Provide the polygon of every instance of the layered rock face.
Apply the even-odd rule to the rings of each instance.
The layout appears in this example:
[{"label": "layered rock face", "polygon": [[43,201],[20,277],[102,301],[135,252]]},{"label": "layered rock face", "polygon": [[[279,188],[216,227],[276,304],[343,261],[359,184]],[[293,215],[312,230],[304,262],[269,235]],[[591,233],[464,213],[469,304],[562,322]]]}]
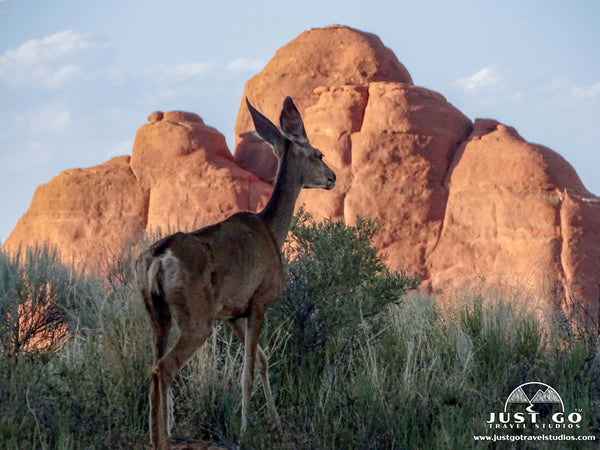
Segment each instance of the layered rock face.
[{"label": "layered rock face", "polygon": [[98,166],[85,169],[74,169],[65,171],[37,189],[29,209],[21,218],[2,247],[10,251],[44,241],[57,245],[64,259],[79,266],[94,270],[110,262],[113,257],[121,255],[128,242],[137,240],[142,232],[189,230],[219,221],[240,210],[254,210],[265,205],[272,187],[236,165],[221,133],[205,125],[200,117],[193,113],[175,112],[156,112],[150,115],[148,124],[142,126],[136,134],[131,157],[118,157]]},{"label": "layered rock face", "polygon": [[126,156],[114,158],[100,165],[84,169],[72,169],[63,172],[46,184],[40,186],[36,189],[29,209],[20,219],[12,232],[3,244],[3,249],[11,251],[44,242],[57,246],[66,262],[74,262],[78,267],[88,263],[94,270],[111,255],[120,255],[128,240],[134,238],[145,227],[146,205],[145,194],[140,187],[129,165],[130,158]]},{"label": "layered rock face", "polygon": [[579,322],[598,321],[598,287],[600,272],[600,200],[585,189],[574,169],[557,153],[545,147],[528,143],[512,128],[491,120],[477,120],[469,138],[461,144],[448,174],[449,194],[443,226],[439,241],[427,262],[433,288],[446,292],[467,286],[476,286],[483,281],[488,285],[527,290],[539,297],[558,301],[569,318]]},{"label": "layered rock face", "polygon": [[384,46],[380,39],[375,35],[358,31],[347,27],[335,25],[329,27],[313,29],[305,32],[279,50],[259,74],[247,81],[236,121],[235,132],[236,136],[234,158],[239,165],[259,175],[261,179],[271,182],[274,178],[277,164],[276,160],[266,144],[256,139],[252,133],[252,122],[245,104],[246,97],[268,117],[277,117],[281,109],[282,99],[286,96],[290,95],[301,113],[317,101],[318,95],[314,89],[324,86],[362,85],[374,81],[391,81],[413,84],[410,75],[391,50]]},{"label": "layered rock face", "polygon": [[[257,103],[274,118],[279,113],[283,96],[292,95],[303,117],[311,144],[323,150],[327,161],[339,178],[336,189],[326,195],[312,191],[303,191],[298,202],[316,218],[343,218],[350,224],[359,216],[380,218],[383,228],[376,238],[376,246],[388,254],[392,268],[400,267],[428,279],[426,260],[440,233],[447,196],[444,178],[455,149],[471,130],[471,121],[435,92],[414,86],[409,73],[390,50],[376,36],[341,26],[332,26],[307,31],[279,50],[262,71],[246,83],[244,96]],[[275,176],[276,161],[267,145],[255,141],[246,107],[243,103],[237,115],[235,161],[265,180],[271,180]]]},{"label": "layered rock face", "polygon": [[137,132],[133,147],[130,165],[141,189],[146,193],[147,205],[146,230],[190,230],[219,221],[240,210],[254,211],[265,203],[271,191],[271,187],[237,165],[227,147],[224,136],[215,129],[205,125],[197,114],[176,112],[154,113],[149,118],[150,123],[142,126]]},{"label": "layered rock face", "polygon": [[310,142],[323,151],[327,162],[338,175],[337,187],[331,192],[304,190],[298,202],[316,218],[340,218],[351,224],[359,216],[379,219],[382,227],[374,242],[387,255],[390,268],[407,270],[421,277],[423,288],[443,294],[481,288],[482,283],[526,290],[554,305],[559,304],[572,321],[599,324],[600,243],[600,199],[587,191],[568,162],[550,149],[527,142],[513,129],[490,119],[472,122],[437,93],[414,85],[407,70],[376,36],[339,25],[307,31],[279,50],[263,70],[247,82],[236,124],[236,146],[233,158],[221,134],[204,124],[196,114],[177,112],[153,113],[137,133],[131,158],[120,157],[93,168],[66,171],[37,190],[31,205],[3,246],[9,250],[45,239],[58,245],[66,258],[88,264],[106,249],[115,252],[144,229],[189,229],[218,221],[239,210],[257,211],[266,203],[277,163],[269,147],[253,135],[245,103],[245,96],[270,118],[278,116],[284,96],[291,94],[303,117]]},{"label": "layered rock face", "polygon": [[[444,181],[449,164],[460,141],[468,136],[471,129],[471,122],[437,93],[405,83],[375,82],[359,86],[342,86],[318,89],[319,97],[317,103],[305,111],[307,131],[312,143],[324,149],[327,158],[338,175],[338,187],[329,197],[310,191],[304,191],[298,203],[306,202],[306,209],[317,217],[343,217],[347,223],[353,223],[357,216],[379,218],[382,228],[375,241],[379,249],[387,254],[392,268],[402,268],[416,274],[423,279],[428,279],[427,257],[435,245],[441,230],[448,193]],[[326,120],[328,111],[336,111],[334,117],[347,110],[347,117],[339,117],[339,121]]]}]

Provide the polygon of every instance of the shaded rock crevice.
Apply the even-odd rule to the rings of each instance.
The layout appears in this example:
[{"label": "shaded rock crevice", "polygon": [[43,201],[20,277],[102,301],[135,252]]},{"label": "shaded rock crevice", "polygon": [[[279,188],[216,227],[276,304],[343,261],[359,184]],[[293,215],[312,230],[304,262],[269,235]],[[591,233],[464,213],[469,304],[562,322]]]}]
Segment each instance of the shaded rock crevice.
[{"label": "shaded rock crevice", "polygon": [[473,138],[473,132],[474,128],[473,124],[470,120],[467,127],[466,125],[462,133],[458,135],[458,141],[454,147],[449,150],[447,163],[441,183],[441,187],[446,191],[446,200],[443,204],[442,221],[430,250],[424,257],[427,275],[422,287],[430,291],[433,291],[430,279],[431,277],[429,266],[429,259],[431,254],[435,252],[448,220],[446,215],[448,203],[448,198],[450,190],[450,182],[454,168],[459,164],[468,141]]},{"label": "shaded rock crevice", "polygon": [[[562,192],[557,192],[558,200],[557,210],[558,220],[557,220],[559,229],[558,236],[558,240],[560,247],[559,251],[557,251],[557,258],[558,276],[560,283],[559,287],[560,291],[555,293],[554,300],[560,303],[566,303],[565,300],[568,299],[571,294],[568,288],[569,281],[568,278],[568,269],[565,264],[568,253],[568,236],[566,236],[568,225],[567,213],[564,206],[567,196],[566,190]],[[566,305],[562,304],[563,308],[564,309]]]}]

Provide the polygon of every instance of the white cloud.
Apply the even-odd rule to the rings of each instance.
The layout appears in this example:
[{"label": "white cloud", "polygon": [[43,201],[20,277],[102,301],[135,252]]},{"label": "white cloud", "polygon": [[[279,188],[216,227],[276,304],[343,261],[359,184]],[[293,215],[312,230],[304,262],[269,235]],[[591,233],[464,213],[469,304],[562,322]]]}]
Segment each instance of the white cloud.
[{"label": "white cloud", "polygon": [[589,86],[579,86],[575,85],[571,87],[571,91],[574,96],[579,99],[592,99],[600,97],[600,81]]},{"label": "white cloud", "polygon": [[[138,79],[140,75],[140,71],[129,67],[119,66],[114,67],[110,68],[106,71],[106,76],[108,80],[113,82],[119,85],[122,85],[130,81]],[[148,71],[149,75],[150,77],[150,71]]]},{"label": "white cloud", "polygon": [[216,61],[191,61],[173,64],[157,64],[149,66],[136,67],[130,66],[114,66],[105,70],[103,74],[108,81],[119,86],[131,84],[133,89],[145,97],[145,103],[153,105],[168,103],[174,103],[176,99],[213,95],[221,89],[227,81],[233,78],[245,76],[248,71],[257,72],[264,66],[263,61],[241,57],[225,63]]},{"label": "white cloud", "polygon": [[51,87],[53,88],[65,83],[77,77],[82,71],[80,65],[70,64],[66,64],[56,69],[56,71],[50,73],[45,77],[44,82],[45,87]]},{"label": "white cloud", "polygon": [[566,78],[555,78],[536,87],[535,91],[547,96],[547,98],[555,104],[559,104],[568,107],[582,109],[580,108],[591,107],[600,99],[600,82],[593,83],[587,86],[578,85]]},{"label": "white cloud", "polygon": [[21,133],[37,136],[55,136],[63,134],[69,127],[71,123],[71,114],[68,108],[51,104],[45,104],[31,110],[21,113],[15,115],[15,123]]},{"label": "white cloud", "polygon": [[563,78],[556,78],[549,81],[543,83],[536,87],[535,90],[545,92],[563,92],[569,90],[572,85],[567,79]]},{"label": "white cloud", "polygon": [[194,78],[202,77],[210,74],[218,70],[220,64],[213,62],[188,62],[175,65],[159,65],[149,69],[148,74],[150,76],[155,75],[169,79],[172,81],[185,81]]},{"label": "white cloud", "polygon": [[496,72],[495,65],[490,65],[467,77],[457,80],[456,84],[461,87],[465,91],[475,91],[482,88],[497,85],[500,81],[500,77]]},{"label": "white cloud", "polygon": [[122,66],[118,66],[107,69],[104,73],[107,79],[118,85],[124,85],[132,81],[137,81],[139,85],[145,86],[148,94],[152,99],[172,100],[185,95],[213,92],[220,87],[224,79],[238,76],[244,72],[257,72],[265,66],[263,61],[242,57],[233,60],[226,64],[214,61],[193,61],[176,64],[159,64],[147,67],[137,68]]},{"label": "white cloud", "polygon": [[251,60],[245,57],[241,57],[234,60],[228,63],[227,68],[228,71],[232,72],[255,71],[253,72],[260,71],[263,67],[265,63],[261,60]]},{"label": "white cloud", "polygon": [[152,85],[165,85],[176,84],[208,76],[213,75],[218,72],[221,65],[215,62],[187,62],[182,64],[168,65],[161,64],[139,69],[125,66],[120,66],[109,68],[105,73],[107,79],[119,85],[136,80],[142,80],[148,82]]},{"label": "white cloud", "polygon": [[72,80],[80,73],[81,67],[72,60],[82,51],[95,46],[89,40],[87,36],[71,30],[65,30],[41,39],[32,39],[13,49],[9,49],[0,55],[0,84],[12,86],[26,86],[54,88]]}]

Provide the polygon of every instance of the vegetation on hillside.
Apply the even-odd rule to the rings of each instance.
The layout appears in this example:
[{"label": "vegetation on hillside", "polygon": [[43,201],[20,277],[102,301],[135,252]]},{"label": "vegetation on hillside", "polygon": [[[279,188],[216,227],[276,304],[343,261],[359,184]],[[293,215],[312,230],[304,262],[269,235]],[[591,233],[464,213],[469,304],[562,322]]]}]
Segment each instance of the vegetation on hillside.
[{"label": "vegetation on hillside", "polygon": [[[472,448],[474,435],[492,434],[485,422],[491,412],[501,411],[508,394],[525,381],[543,381],[559,392],[568,410],[577,410],[582,416],[581,428],[559,432],[575,436],[600,435],[600,357],[595,336],[573,334],[561,321],[550,318],[543,324],[526,308],[527,298],[519,303],[467,294],[452,307],[441,307],[425,295],[407,294],[417,281],[403,274],[390,273],[371,243],[378,226],[370,221],[359,221],[354,227],[331,221],[315,224],[308,216],[299,214],[295,221],[286,252],[286,292],[268,312],[261,342],[270,358],[272,384],[281,421],[279,429],[268,422],[265,403],[257,380],[253,399],[250,429],[245,437],[240,436],[242,348],[226,327],[217,323],[210,338],[175,379],[175,436],[205,440],[229,448]],[[149,326],[133,278],[131,255],[114,263],[120,269],[101,276],[83,275],[59,263],[59,255],[46,245],[12,256],[0,252],[0,440],[5,448],[147,448],[148,372],[151,361]],[[557,448],[552,441],[534,448]],[[515,435],[531,432],[523,429],[509,431]]]}]

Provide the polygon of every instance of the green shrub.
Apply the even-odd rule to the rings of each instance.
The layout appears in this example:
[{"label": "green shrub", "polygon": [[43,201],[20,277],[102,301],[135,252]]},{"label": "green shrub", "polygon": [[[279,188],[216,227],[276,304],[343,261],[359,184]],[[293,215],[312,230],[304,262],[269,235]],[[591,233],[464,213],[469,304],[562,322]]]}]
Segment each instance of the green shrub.
[{"label": "green shrub", "polygon": [[269,312],[269,321],[277,323],[287,322],[289,335],[287,351],[296,357],[295,359],[307,363],[323,360],[326,345],[345,345],[360,335],[359,330],[368,321],[373,321],[384,312],[387,306],[401,301],[406,291],[416,287],[418,281],[403,274],[391,273],[373,245],[372,240],[379,228],[374,221],[358,219],[355,226],[347,226],[341,221],[326,220],[316,223],[303,211],[296,215],[289,236],[285,267],[286,287],[284,294]]}]

